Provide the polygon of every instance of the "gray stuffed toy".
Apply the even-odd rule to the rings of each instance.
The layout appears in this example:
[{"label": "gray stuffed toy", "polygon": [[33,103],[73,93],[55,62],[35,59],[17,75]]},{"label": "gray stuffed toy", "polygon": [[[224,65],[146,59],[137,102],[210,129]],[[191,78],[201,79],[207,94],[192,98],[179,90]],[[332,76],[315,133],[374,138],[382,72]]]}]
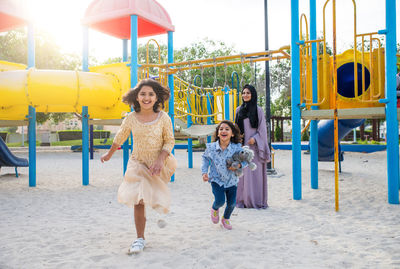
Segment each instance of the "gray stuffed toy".
[{"label": "gray stuffed toy", "polygon": [[234,172],[236,176],[241,177],[243,174],[243,167],[240,166],[241,162],[245,161],[246,163],[247,161],[249,168],[254,171],[257,167],[257,165],[253,162],[252,161],[254,157],[254,152],[247,146],[243,146],[241,151],[235,152],[232,156],[232,157],[227,158],[226,162],[227,168],[228,168],[232,167],[237,169]]}]

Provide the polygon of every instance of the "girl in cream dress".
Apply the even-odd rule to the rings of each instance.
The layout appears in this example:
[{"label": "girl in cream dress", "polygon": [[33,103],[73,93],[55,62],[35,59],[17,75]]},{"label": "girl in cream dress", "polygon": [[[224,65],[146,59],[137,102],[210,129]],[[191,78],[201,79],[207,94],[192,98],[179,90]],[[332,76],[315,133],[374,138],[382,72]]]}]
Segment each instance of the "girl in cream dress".
[{"label": "girl in cream dress", "polygon": [[145,212],[145,206],[150,206],[160,212],[165,213],[169,212],[170,200],[170,193],[167,185],[175,171],[177,164],[176,160],[171,153],[174,146],[174,139],[171,118],[160,108],[164,108],[164,103],[170,96],[169,90],[165,88],[155,80],[145,79],[138,83],[138,85],[123,96],[123,102],[133,106],[135,111],[128,114],[121,124],[120,128],[115,137],[111,149],[100,158],[102,162],[107,161],[111,158],[113,154],[124,142],[129,136],[132,131],[133,138],[133,148],[122,183],[119,188],[118,193],[118,202],[134,208],[134,216],[137,235],[137,239],[132,244],[128,253],[137,253],[142,251],[145,246],[145,240],[144,233],[146,221]]}]

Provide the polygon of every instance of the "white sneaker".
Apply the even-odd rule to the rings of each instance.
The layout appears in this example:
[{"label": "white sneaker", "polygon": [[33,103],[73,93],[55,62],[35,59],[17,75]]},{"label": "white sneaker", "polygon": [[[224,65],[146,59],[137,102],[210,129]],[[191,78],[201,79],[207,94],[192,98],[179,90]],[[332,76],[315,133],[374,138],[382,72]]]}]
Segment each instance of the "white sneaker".
[{"label": "white sneaker", "polygon": [[145,246],[145,240],[142,238],[138,238],[133,242],[128,251],[128,254],[136,254],[142,252]]}]

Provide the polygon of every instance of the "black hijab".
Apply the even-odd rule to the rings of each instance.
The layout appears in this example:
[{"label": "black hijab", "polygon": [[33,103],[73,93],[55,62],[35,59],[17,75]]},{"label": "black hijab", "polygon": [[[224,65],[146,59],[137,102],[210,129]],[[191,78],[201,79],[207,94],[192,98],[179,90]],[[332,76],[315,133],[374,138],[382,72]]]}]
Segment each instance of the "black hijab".
[{"label": "black hijab", "polygon": [[245,118],[249,118],[252,129],[253,128],[257,129],[258,127],[258,123],[257,102],[257,94],[256,89],[251,85],[247,84],[243,87],[242,94],[243,94],[244,89],[248,89],[251,93],[251,100],[247,102],[243,102],[243,104],[241,105],[236,118],[235,122],[239,127],[241,134],[244,134],[244,126],[243,121]]}]

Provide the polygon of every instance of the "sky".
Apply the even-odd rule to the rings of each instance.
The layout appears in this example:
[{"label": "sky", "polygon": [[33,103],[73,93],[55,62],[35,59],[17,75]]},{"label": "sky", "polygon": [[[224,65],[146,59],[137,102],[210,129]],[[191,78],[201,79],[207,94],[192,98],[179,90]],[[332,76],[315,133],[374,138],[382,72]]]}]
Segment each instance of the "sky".
[{"label": "sky", "polygon": [[[231,46],[238,52],[248,53],[261,51],[265,50],[264,23],[264,0],[157,0],[170,15],[172,22],[175,27],[174,38],[174,48],[182,48],[206,38],[217,41],[222,41]],[[28,7],[37,28],[45,31],[53,36],[63,52],[81,54],[82,48],[82,28],[80,22],[84,15],[86,9],[93,0],[12,0],[17,1],[28,1]],[[268,0],[269,49],[277,49],[290,43],[290,0]],[[385,28],[385,0],[356,0],[357,4],[357,33],[375,32]],[[100,61],[113,57],[122,56],[122,41],[90,29],[89,36],[89,54]],[[352,45],[353,27],[353,9],[351,0],[337,0],[337,32],[338,50],[343,51]],[[325,1],[317,0],[317,29],[318,35],[322,35],[322,5]],[[331,4],[327,5],[327,13],[327,40],[332,44],[331,31],[332,27]],[[305,13],[309,21],[309,0],[300,0],[300,14]],[[167,35],[152,37],[162,44],[167,44]],[[400,13],[400,4],[397,0],[397,18]],[[398,44],[400,39],[400,27],[397,27]],[[145,44],[148,39],[139,39],[139,44]],[[400,26],[400,18],[396,24]]]}]

